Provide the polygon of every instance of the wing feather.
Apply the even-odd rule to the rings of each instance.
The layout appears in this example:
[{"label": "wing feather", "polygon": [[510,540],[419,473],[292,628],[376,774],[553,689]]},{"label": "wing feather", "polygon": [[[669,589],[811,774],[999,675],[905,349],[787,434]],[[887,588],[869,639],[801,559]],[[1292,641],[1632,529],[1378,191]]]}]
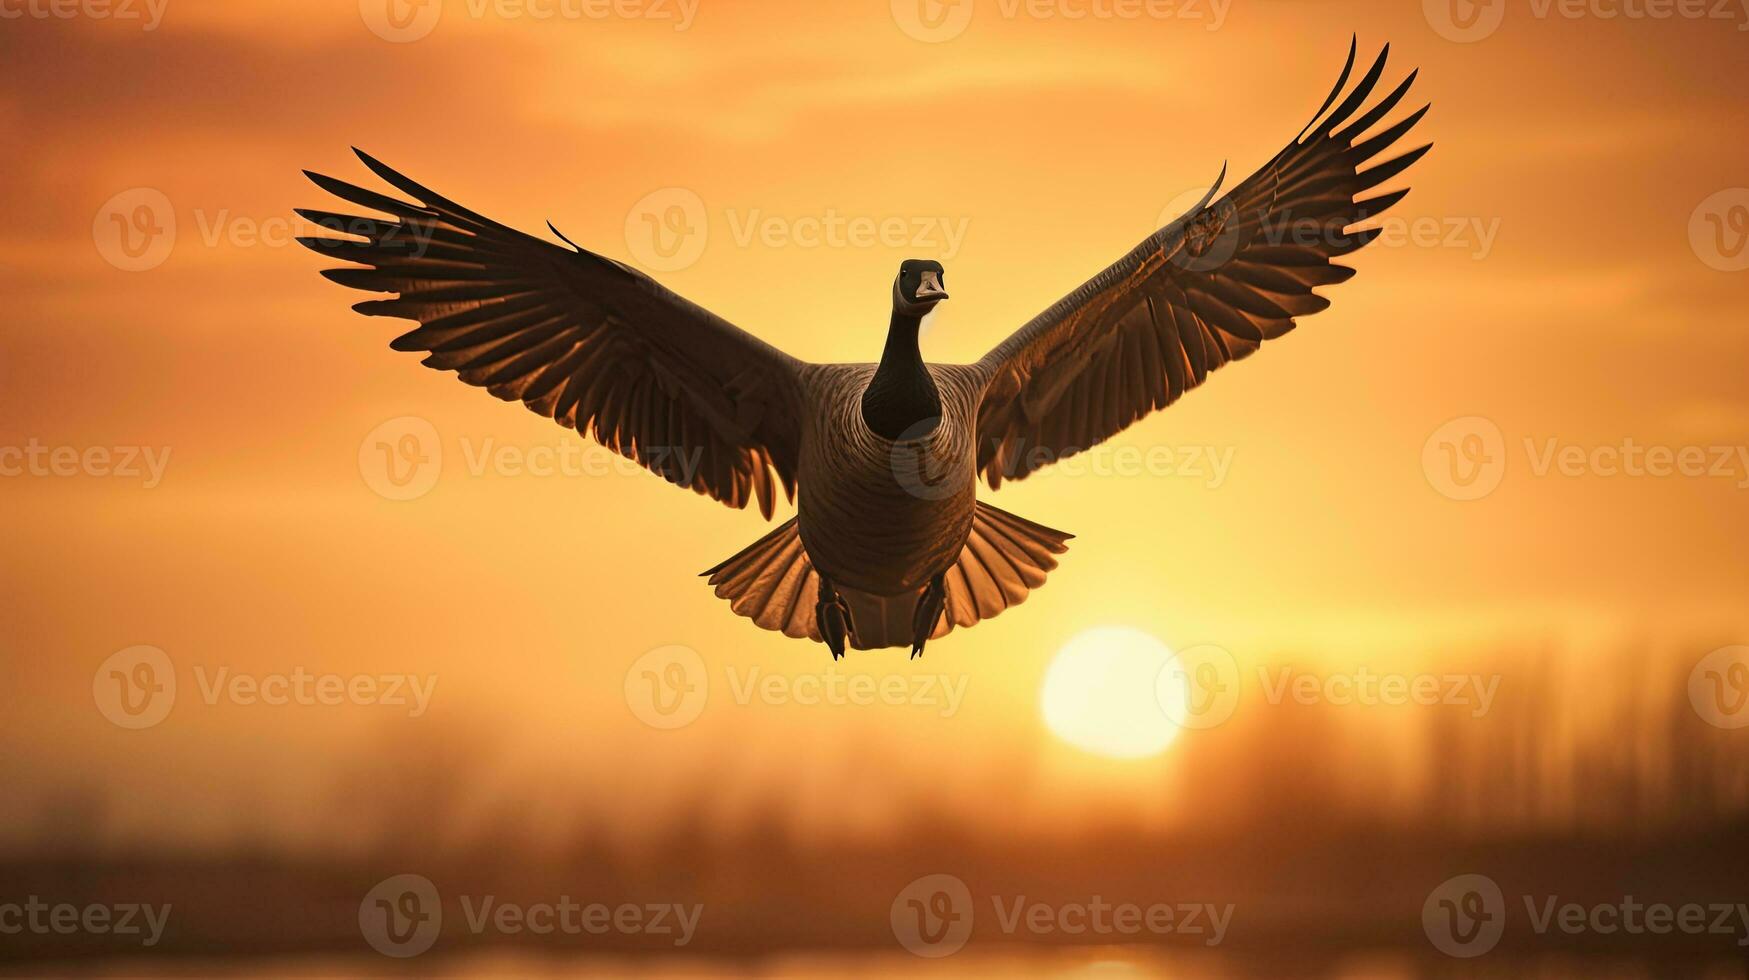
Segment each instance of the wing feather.
[{"label": "wing feather", "polygon": [[572,246],[569,250],[499,224],[407,178],[361,151],[355,151],[365,166],[411,202],[306,170],[314,184],[344,201],[393,217],[354,216],[322,209],[300,209],[297,213],[331,234],[299,238],[312,251],[353,264],[321,273],[341,286],[396,296],[354,304],[360,314],[411,319],[420,324],[391,341],[394,350],[425,353],[423,363],[578,430],[674,483],[739,508],[756,499],[763,515],[771,517],[777,484],[793,499],[799,448],[798,362],[623,264]]},{"label": "wing feather", "polygon": [[1431,149],[1428,144],[1360,170],[1400,142],[1429,111],[1425,106],[1357,143],[1403,101],[1417,76],[1414,72],[1369,106],[1388,62],[1388,44],[1350,90],[1358,50],[1353,43],[1335,86],[1298,136],[1262,168],[1216,201],[1219,178],[1203,201],[1028,323],[978,362],[988,380],[978,413],[978,467],[992,488],[1109,438],[1153,410],[1170,405],[1227,362],[1244,358],[1330,304],[1313,289],[1349,280],[1355,270],[1331,261],[1363,248],[1381,233],[1379,228],[1354,228],[1403,200],[1406,188],[1358,200],[1360,194],[1401,174]]}]

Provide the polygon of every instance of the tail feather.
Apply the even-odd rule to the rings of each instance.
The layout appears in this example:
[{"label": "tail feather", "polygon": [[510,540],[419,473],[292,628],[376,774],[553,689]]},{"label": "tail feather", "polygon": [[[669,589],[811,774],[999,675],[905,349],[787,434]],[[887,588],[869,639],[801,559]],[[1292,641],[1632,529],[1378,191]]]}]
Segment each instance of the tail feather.
[{"label": "tail feather", "polygon": [[[1046,527],[981,502],[977,503],[971,535],[954,566],[948,570],[946,612],[930,638],[942,637],[956,627],[969,627],[1023,601],[1032,590],[1041,587],[1072,535]],[[732,611],[753,620],[756,625],[794,638],[821,639],[814,617],[819,578],[801,542],[796,519],[792,519],[705,573],[717,596],[729,600]],[[881,596],[840,587],[854,621],[853,648],[909,647],[916,594]]]}]

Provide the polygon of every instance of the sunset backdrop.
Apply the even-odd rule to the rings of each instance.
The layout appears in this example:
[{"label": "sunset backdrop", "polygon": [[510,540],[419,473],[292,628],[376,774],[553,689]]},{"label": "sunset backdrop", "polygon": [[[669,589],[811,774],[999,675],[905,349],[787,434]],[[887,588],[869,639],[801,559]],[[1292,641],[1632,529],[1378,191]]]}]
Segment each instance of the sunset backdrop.
[{"label": "sunset backdrop", "polygon": [[[1689,672],[1713,650],[1749,642],[1749,387],[1742,235],[1749,234],[1748,19],[1607,17],[1510,2],[1496,31],[1469,41],[1436,4],[1227,2],[1170,5],[1171,15],[1067,15],[1125,4],[677,3],[377,6],[344,0],[168,0],[158,22],[15,4],[0,25],[0,197],[9,230],[0,243],[0,447],[138,448],[159,474],[27,469],[0,477],[4,655],[0,843],[13,852],[369,854],[385,840],[517,840],[533,851],[579,838],[628,853],[681,830],[707,841],[764,828],[814,847],[869,846],[942,827],[1071,838],[1105,827],[1162,834],[1268,824],[1284,751],[1259,670],[1494,676],[1495,706],[1320,706],[1317,798],[1373,819],[1563,830],[1619,816],[1561,767],[1591,752],[1657,784],[1669,774],[1645,732],[1726,745],[1717,811],[1739,813],[1747,799],[1741,735],[1695,716]],[[931,644],[921,660],[891,649],[831,663],[825,648],[752,629],[695,576],[763,534],[766,522],[670,487],[569,432],[387,349],[404,322],[360,317],[292,236],[309,230],[292,208],[333,206],[302,169],[375,187],[352,145],[495,220],[619,258],[782,349],[815,362],[878,359],[896,265],[908,256],[942,260],[951,293],[922,338],[929,360],[971,361],[1197,199],[1225,163],[1235,181],[1267,161],[1316,111],[1357,32],[1363,60],[1390,41],[1389,85],[1416,67],[1431,154],[1391,187],[1414,186],[1326,312],[1112,441],[1109,455],[1006,485],[988,500],[1077,537],[1049,582],[1020,608]],[[1229,652],[1244,682],[1234,719],[1140,759],[1109,759],[1066,744],[1044,724],[1039,688],[1053,657],[1073,636],[1108,625]],[[412,676],[435,684],[424,711],[373,703],[269,706],[202,694],[219,673]],[[164,651],[179,685],[168,717],[140,731],[114,725],[93,696],[106,657],[139,644]],[[1464,814],[1463,773],[1434,764],[1436,741],[1501,738],[1540,767],[1535,798]],[[695,651],[710,688],[695,721],[664,730],[633,702],[638,658],[671,645]],[[808,705],[749,692],[750,677],[906,677],[899,703]],[[1454,420],[1504,467],[1495,490],[1464,501],[1435,434]],[[372,455],[413,431],[440,455],[428,491],[401,501]],[[1710,475],[1619,474],[1594,449],[1700,447]],[[1632,812],[1680,805],[1669,786],[1634,792]],[[1544,460],[1575,446],[1584,460],[1569,470]]]}]

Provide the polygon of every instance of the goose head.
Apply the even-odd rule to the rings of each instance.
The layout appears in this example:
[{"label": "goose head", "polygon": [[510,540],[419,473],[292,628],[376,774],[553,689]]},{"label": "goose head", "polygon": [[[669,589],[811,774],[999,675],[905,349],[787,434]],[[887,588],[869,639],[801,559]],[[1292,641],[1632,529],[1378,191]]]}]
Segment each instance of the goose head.
[{"label": "goose head", "polygon": [[944,270],[941,264],[933,260],[911,259],[903,262],[894,281],[893,294],[894,312],[898,315],[919,318],[929,313],[939,302],[949,298],[943,284]]}]

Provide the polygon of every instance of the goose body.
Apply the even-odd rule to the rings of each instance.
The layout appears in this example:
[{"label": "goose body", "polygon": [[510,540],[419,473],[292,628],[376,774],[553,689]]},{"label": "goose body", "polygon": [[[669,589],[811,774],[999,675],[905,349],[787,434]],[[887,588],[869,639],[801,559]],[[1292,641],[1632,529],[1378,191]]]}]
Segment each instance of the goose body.
[{"label": "goose body", "polygon": [[979,501],[979,478],[992,490],[1109,438],[1330,305],[1315,289],[1350,279],[1354,270],[1332,261],[1360,249],[1380,232],[1361,226],[1403,198],[1407,190],[1361,196],[1414,164],[1428,145],[1377,162],[1428,110],[1373,131],[1407,94],[1415,73],[1373,102],[1389,47],[1338,103],[1356,65],[1353,45],[1340,77],[1309,125],[1269,162],[1217,201],[1220,178],[1199,203],[1030,321],[972,365],[928,364],[917,345],[920,322],[947,295],[939,262],[908,259],[895,277],[887,338],[879,363],[815,364],[800,362],[615,260],[515,231],[437,194],[360,152],[366,166],[417,204],[311,172],[313,182],[344,200],[389,215],[375,219],[300,208],[303,217],[345,236],[300,238],[307,247],[351,264],[322,274],[343,285],[394,296],[358,303],[355,310],[418,322],[390,346],[427,354],[424,363],[591,436],[670,481],[739,509],[754,501],[769,519],[778,488],[797,503],[797,515],[706,573],[717,595],[762,628],[825,642],[833,652],[909,645],[916,656],[927,640],[998,614],[1043,584],[1070,536]]},{"label": "goose body", "polygon": [[926,368],[940,396],[940,417],[931,424],[920,420],[910,438],[891,439],[873,430],[863,416],[863,396],[878,369],[874,364],[817,365],[804,369],[802,384],[810,409],[803,426],[797,505],[800,537],[815,567],[836,583],[882,596],[914,591],[952,565],[970,536],[977,491],[973,446],[977,400],[981,392],[975,373],[963,366],[930,365]]}]

